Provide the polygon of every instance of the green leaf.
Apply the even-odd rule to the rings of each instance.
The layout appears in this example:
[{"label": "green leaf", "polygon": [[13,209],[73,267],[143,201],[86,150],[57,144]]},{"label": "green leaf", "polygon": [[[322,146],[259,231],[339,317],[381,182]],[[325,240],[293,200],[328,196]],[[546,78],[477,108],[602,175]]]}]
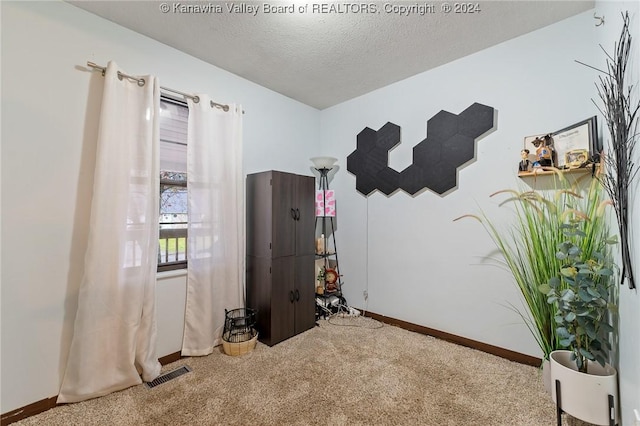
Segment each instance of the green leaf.
[{"label": "green leaf", "polygon": [[566,338],[570,338],[571,335],[565,327],[558,327],[556,330],[557,336],[564,339]]},{"label": "green leaf", "polygon": [[580,254],[580,250],[578,247],[574,246],[569,249],[568,254],[571,256],[576,256]]},{"label": "green leaf", "polygon": [[559,287],[561,284],[561,280],[557,277],[552,277],[551,279],[550,277],[548,284],[551,288],[555,289]]},{"label": "green leaf", "polygon": [[588,323],[587,325],[586,323],[585,329],[586,333],[590,339],[596,339],[597,337],[597,335],[594,327],[592,323]]},{"label": "green leaf", "polygon": [[613,327],[609,324],[606,322],[601,322],[600,325],[600,329],[605,332],[608,333],[613,332],[615,331]]},{"label": "green leaf", "polygon": [[567,267],[563,267],[560,271],[563,276],[568,277],[575,277],[577,274],[578,273],[577,268],[576,268],[572,266],[568,266]]},{"label": "green leaf", "polygon": [[575,299],[575,295],[574,291],[570,289],[567,289],[562,292],[561,299],[566,302],[570,302],[574,300]]},{"label": "green leaf", "polygon": [[578,268],[578,272],[577,270],[578,275],[585,277],[589,276],[592,272],[588,265],[576,265]]},{"label": "green leaf", "polygon": [[608,244],[612,245],[613,244],[617,244],[618,242],[618,237],[617,235],[613,235],[604,240],[606,244]]},{"label": "green leaf", "polygon": [[538,288],[539,291],[543,294],[547,295],[550,293],[551,289],[551,288],[549,284],[541,284]]},{"label": "green leaf", "polygon": [[589,287],[586,289],[590,296],[591,295],[593,297],[598,298],[600,297],[600,293],[595,289],[593,287]]},{"label": "green leaf", "polygon": [[575,320],[576,316],[574,312],[570,312],[565,316],[565,320],[568,322],[571,322]]},{"label": "green leaf", "polygon": [[588,292],[581,288],[578,292],[578,295],[582,301],[587,302],[589,302],[593,300],[593,298]]},{"label": "green leaf", "polygon": [[580,348],[579,351],[581,355],[590,360],[594,360],[595,359],[594,355],[590,353],[590,352],[583,348]]},{"label": "green leaf", "polygon": [[559,342],[559,344],[563,347],[569,347],[571,345],[572,341],[571,339],[561,339]]}]

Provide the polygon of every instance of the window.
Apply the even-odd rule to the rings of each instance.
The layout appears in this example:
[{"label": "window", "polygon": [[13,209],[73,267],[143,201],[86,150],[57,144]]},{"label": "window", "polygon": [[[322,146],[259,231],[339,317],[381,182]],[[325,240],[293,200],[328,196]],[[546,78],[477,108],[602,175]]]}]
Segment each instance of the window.
[{"label": "window", "polygon": [[163,271],[187,268],[187,226],[188,222],[187,197],[187,130],[188,108],[185,102],[172,99],[163,95],[160,102],[160,116],[159,120],[160,134],[160,212],[158,256],[158,271]]}]

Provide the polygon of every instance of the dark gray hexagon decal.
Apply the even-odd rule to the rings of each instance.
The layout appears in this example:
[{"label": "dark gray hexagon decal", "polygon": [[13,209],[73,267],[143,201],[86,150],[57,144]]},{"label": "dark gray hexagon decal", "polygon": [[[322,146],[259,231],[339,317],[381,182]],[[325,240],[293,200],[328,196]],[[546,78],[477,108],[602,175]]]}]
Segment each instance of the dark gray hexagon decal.
[{"label": "dark gray hexagon decal", "polygon": [[427,121],[427,137],[413,148],[413,163],[400,173],[388,166],[388,152],[400,143],[400,127],[390,122],[376,131],[367,127],[357,135],[357,148],[347,158],[347,170],[356,176],[356,190],[367,196],[377,189],[388,196],[399,189],[413,195],[426,188],[442,195],[457,186],[457,169],[475,158],[475,141],[494,128],[494,108],[475,103],[458,115],[442,110]]}]

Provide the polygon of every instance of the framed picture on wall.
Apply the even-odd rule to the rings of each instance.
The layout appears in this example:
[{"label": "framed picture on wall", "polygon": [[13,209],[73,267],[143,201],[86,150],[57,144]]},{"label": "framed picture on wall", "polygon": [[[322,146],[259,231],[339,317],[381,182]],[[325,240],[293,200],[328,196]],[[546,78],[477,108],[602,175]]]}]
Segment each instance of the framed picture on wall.
[{"label": "framed picture on wall", "polygon": [[597,129],[597,117],[595,116],[577,123],[555,132],[551,135],[553,139],[553,144],[556,154],[556,167],[561,168],[573,168],[578,167],[590,158],[596,153],[601,152],[601,147],[598,140]]}]

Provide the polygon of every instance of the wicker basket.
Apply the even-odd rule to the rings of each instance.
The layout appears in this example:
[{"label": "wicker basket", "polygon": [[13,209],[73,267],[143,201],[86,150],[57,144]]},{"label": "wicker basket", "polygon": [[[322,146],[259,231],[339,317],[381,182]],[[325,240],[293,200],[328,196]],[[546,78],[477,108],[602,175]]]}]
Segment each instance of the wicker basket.
[{"label": "wicker basket", "polygon": [[254,329],[253,332],[254,336],[250,339],[245,341],[237,342],[229,342],[223,338],[223,349],[226,354],[232,356],[237,356],[245,354],[251,351],[255,348],[257,342],[258,334]]}]

